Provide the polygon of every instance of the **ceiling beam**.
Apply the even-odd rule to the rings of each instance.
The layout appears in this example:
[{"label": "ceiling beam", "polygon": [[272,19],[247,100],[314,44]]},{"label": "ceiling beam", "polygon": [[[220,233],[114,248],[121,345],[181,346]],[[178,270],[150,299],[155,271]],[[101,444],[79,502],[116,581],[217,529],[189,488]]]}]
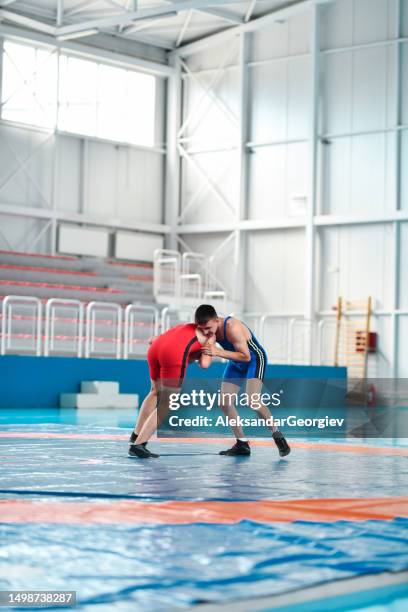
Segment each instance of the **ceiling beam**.
[{"label": "ceiling beam", "polygon": [[[63,27],[58,29],[57,35],[65,35],[95,28],[100,29],[111,28],[117,26],[125,26],[139,21],[151,19],[153,17],[171,15],[176,11],[177,13],[190,10],[199,10],[218,6],[218,0],[179,0],[170,5],[154,7],[153,8],[141,9],[137,11],[128,11],[114,16],[91,20],[84,22]],[[236,4],[237,0],[223,0],[223,4]]]},{"label": "ceiling beam", "polygon": [[[198,12],[202,14],[206,14],[222,19],[231,23],[235,24],[235,25],[243,23],[243,19],[238,15],[237,15],[232,12],[221,9],[217,8],[208,8],[198,9],[194,12]],[[176,0],[167,0],[165,1],[175,5]]]},{"label": "ceiling beam", "polygon": [[67,34],[63,35],[57,35],[57,37],[56,37],[58,41],[63,41],[81,38],[90,36],[98,34],[99,30],[95,28],[89,30],[83,31],[76,33]]},{"label": "ceiling beam", "polygon": [[175,10],[173,13],[165,16],[161,16],[147,20],[143,20],[141,24],[133,25],[128,26],[121,30],[121,34],[131,34],[148,29],[154,27],[159,23],[166,20],[169,16],[177,16],[177,12]]},{"label": "ceiling beam", "polygon": [[142,222],[136,222],[130,223],[123,219],[117,218],[106,219],[102,217],[78,213],[73,213],[48,209],[31,207],[5,203],[0,203],[0,215],[34,218],[47,220],[54,219],[57,221],[66,221],[88,225],[105,227],[113,229],[126,229],[151,233],[168,234],[170,230],[169,226],[165,224]]},{"label": "ceiling beam", "polygon": [[231,12],[216,8],[209,8],[196,11],[202,14],[207,14],[224,20],[229,22],[233,24],[240,24],[244,22],[240,16],[235,14]]},{"label": "ceiling beam", "polygon": [[179,47],[182,42],[183,38],[192,18],[193,11],[191,10],[189,11],[188,11],[177,38],[176,45],[174,46]]},{"label": "ceiling beam", "polygon": [[251,32],[266,27],[283,19],[286,19],[297,13],[302,12],[312,7],[315,2],[319,2],[319,0],[296,0],[279,9],[276,9],[262,16],[237,26],[227,28],[215,34],[210,35],[196,41],[184,45],[173,51],[173,54],[180,56],[190,55],[201,51],[206,48],[215,44],[224,42],[227,38],[239,35],[245,32]]},{"label": "ceiling beam", "polygon": [[55,27],[40,21],[31,18],[11,11],[0,9],[0,19],[12,22],[17,24],[21,26],[27,27],[46,34],[55,35],[56,29]]},{"label": "ceiling beam", "polygon": [[66,16],[69,17],[75,15],[84,11],[92,8],[92,6],[99,4],[100,0],[94,0],[90,1],[84,0],[84,1],[77,5],[66,11]]},{"label": "ceiling beam", "polygon": [[137,33],[134,37],[131,33],[130,36],[123,36],[124,39],[156,47],[161,48],[165,50],[170,52],[175,49],[175,45],[171,42],[163,40],[159,37],[155,37],[152,35],[145,34],[142,32],[141,34]]},{"label": "ceiling beam", "polygon": [[249,21],[250,21],[251,18],[257,2],[257,0],[251,0],[250,4],[245,15],[244,20],[245,23]]},{"label": "ceiling beam", "polygon": [[108,63],[130,69],[134,69],[161,77],[168,77],[174,75],[174,70],[171,66],[157,62],[110,51],[102,48],[91,47],[74,41],[60,42],[55,37],[45,34],[22,29],[12,26],[0,23],[0,35],[12,37],[23,40],[29,40],[60,48],[63,50],[71,51],[80,56],[98,61],[104,60]]},{"label": "ceiling beam", "polygon": [[64,12],[64,0],[58,0],[57,5],[57,10],[56,23],[57,27],[58,27],[62,26],[63,22]]},{"label": "ceiling beam", "polygon": [[[177,25],[171,25],[168,18],[172,16],[176,17],[178,14],[175,10],[173,14],[169,14],[163,17],[152,18],[148,20],[144,20],[139,24],[126,26],[125,28],[121,28],[119,34],[125,36],[134,34],[148,29],[155,28],[160,24],[160,31],[154,32],[151,34],[161,34],[164,32],[170,32],[177,29]],[[179,46],[186,32],[187,27],[191,27],[190,22],[194,12],[195,11],[189,10],[179,29],[179,34],[175,45],[167,45],[166,48],[171,49]],[[197,29],[202,29],[202,25],[198,23],[193,26]],[[166,22],[168,22],[167,27],[161,25]],[[158,41],[156,44],[160,44]]]},{"label": "ceiling beam", "polygon": [[120,3],[114,0],[105,0],[105,2],[107,2],[115,9],[122,9],[122,11],[126,11],[127,9]]}]

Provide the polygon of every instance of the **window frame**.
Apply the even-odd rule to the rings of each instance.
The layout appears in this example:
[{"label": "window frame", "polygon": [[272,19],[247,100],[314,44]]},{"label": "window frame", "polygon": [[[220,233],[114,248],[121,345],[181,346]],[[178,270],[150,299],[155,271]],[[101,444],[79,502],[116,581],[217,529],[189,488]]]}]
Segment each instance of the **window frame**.
[{"label": "window frame", "polygon": [[[123,146],[139,150],[162,153],[166,152],[164,141],[165,117],[165,90],[164,83],[167,79],[166,74],[156,74],[152,71],[139,69],[131,63],[127,64],[122,58],[117,61],[113,58],[99,57],[96,50],[94,55],[90,49],[89,55],[86,51],[77,50],[36,40],[29,40],[19,36],[3,35],[0,39],[0,102],[2,102],[3,74],[4,43],[9,42],[37,49],[41,49],[51,52],[55,51],[57,60],[57,80],[55,84],[56,109],[56,119],[54,127],[16,121],[5,118],[3,114],[3,105],[0,103],[0,123],[31,130],[57,134],[77,139]],[[60,67],[60,59],[62,55],[91,62],[97,65],[110,66],[124,71],[147,75],[154,79],[155,87],[153,134],[152,145],[133,142],[116,138],[103,137],[96,135],[90,135],[75,131],[69,131],[59,128],[59,111],[61,103],[59,89]]]}]

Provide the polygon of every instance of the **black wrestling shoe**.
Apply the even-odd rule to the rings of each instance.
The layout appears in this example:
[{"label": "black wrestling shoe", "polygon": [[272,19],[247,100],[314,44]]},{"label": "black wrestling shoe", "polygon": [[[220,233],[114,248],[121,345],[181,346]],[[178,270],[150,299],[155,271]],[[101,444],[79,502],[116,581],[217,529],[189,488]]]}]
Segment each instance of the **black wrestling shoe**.
[{"label": "black wrestling shoe", "polygon": [[279,451],[279,455],[282,457],[287,456],[291,451],[291,450],[286,440],[283,435],[280,431],[277,431],[272,434],[272,436]]},{"label": "black wrestling shoe", "polygon": [[[132,431],[131,437],[130,435],[129,442],[130,444],[134,444],[136,442],[137,436],[134,431],[133,433]],[[143,444],[142,442],[142,446],[146,447],[147,443],[148,442],[144,442]]]},{"label": "black wrestling shoe", "polygon": [[157,458],[160,456],[159,455],[151,452],[142,444],[131,444],[129,448],[128,454],[132,457],[145,458]]},{"label": "black wrestling shoe", "polygon": [[251,451],[249,443],[245,441],[237,440],[234,446],[229,449],[225,451],[222,451],[218,454],[226,456],[249,456],[251,453]]}]

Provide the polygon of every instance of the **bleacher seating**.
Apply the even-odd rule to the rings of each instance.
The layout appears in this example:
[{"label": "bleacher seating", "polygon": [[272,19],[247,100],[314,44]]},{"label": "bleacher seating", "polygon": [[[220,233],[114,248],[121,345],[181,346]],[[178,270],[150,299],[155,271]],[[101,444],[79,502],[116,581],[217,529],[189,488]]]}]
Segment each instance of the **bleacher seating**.
[{"label": "bleacher seating", "polygon": [[[149,263],[136,263],[118,260],[7,251],[0,251],[0,353],[77,355],[109,357],[142,357],[146,354],[149,338],[159,331],[186,320],[192,320],[194,309],[203,299],[211,299],[221,313],[225,311],[226,293],[213,286],[214,280],[207,269],[208,257],[198,253],[177,253],[177,275],[171,275],[170,285],[157,267]],[[159,251],[155,253],[167,274],[167,251]],[[192,281],[193,286],[179,281],[185,280]],[[160,281],[165,280],[164,291]],[[222,297],[217,304],[218,293]]]},{"label": "bleacher seating", "polygon": [[[143,306],[156,306],[153,294],[153,266],[148,263],[131,263],[122,261],[91,258],[0,251],[0,323],[6,324],[2,321],[1,306],[6,296],[24,296],[38,298],[43,304],[41,328],[42,345],[45,346],[46,328],[45,322],[46,318],[45,306],[48,299],[57,298],[80,301],[85,308],[91,302],[115,304],[122,306],[122,323],[125,319],[125,306],[131,304]],[[33,305],[20,304],[13,307],[12,320],[12,329],[7,333],[12,340],[13,348],[11,352],[32,353],[37,335],[36,328],[36,317],[33,310]],[[58,354],[73,354],[78,341],[78,313],[60,305],[57,320],[57,330],[53,336],[58,345]],[[116,325],[109,317],[99,314],[94,336],[94,340],[101,355],[115,355],[115,339]],[[152,335],[151,312],[144,317],[142,311],[138,321],[133,323],[134,332],[130,341],[132,356],[143,356],[146,352],[148,336]],[[80,342],[84,342],[85,329]]]},{"label": "bleacher seating", "polygon": [[118,303],[122,305],[133,303],[150,304],[154,303],[153,292],[153,266],[145,263],[132,263],[90,258],[44,255],[4,251],[0,251],[0,299],[9,294],[31,296],[45,299],[58,297],[76,299],[86,302],[93,300]]}]

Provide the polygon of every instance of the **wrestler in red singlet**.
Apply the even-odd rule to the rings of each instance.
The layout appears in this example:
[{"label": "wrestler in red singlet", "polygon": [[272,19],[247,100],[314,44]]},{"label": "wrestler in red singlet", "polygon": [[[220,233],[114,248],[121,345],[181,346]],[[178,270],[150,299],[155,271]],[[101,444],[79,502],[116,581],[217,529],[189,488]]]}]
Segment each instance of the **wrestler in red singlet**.
[{"label": "wrestler in red singlet", "polygon": [[215,335],[210,333],[205,334],[198,329],[196,324],[190,323],[178,325],[157,337],[152,342],[147,354],[151,383],[151,390],[142,403],[134,430],[130,438],[129,456],[141,458],[158,457],[157,453],[152,453],[147,447],[147,442],[169,409],[169,399],[170,395],[181,388],[189,361],[196,359],[202,369],[211,366],[212,356],[203,355],[203,348],[211,346],[215,341]]},{"label": "wrestler in red singlet", "polygon": [[154,340],[149,349],[147,355],[151,380],[154,381],[162,381],[166,386],[175,387],[181,387],[185,374],[189,358],[194,352],[198,357],[202,349],[202,345],[197,338],[196,331],[197,325],[190,323],[177,325],[159,336]]}]

